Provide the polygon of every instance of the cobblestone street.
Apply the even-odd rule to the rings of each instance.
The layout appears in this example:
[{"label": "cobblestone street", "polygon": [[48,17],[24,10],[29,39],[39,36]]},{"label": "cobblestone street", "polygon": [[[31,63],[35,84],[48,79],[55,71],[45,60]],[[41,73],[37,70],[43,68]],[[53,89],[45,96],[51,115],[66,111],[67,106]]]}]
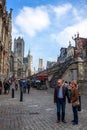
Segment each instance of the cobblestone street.
[{"label": "cobblestone street", "polygon": [[23,102],[20,102],[20,93],[19,91],[15,92],[15,97],[13,98],[11,97],[11,93],[10,91],[9,95],[3,95],[5,94],[0,95],[0,130],[87,130],[87,97],[86,95],[82,95],[81,100],[82,98],[82,109],[80,113],[79,111],[79,125],[73,126],[71,122],[72,118],[72,109],[71,104],[66,103],[66,119],[67,123],[65,124],[61,122],[60,123],[56,123],[56,107],[54,103],[53,102],[53,89],[45,90],[40,90],[32,89],[31,87],[30,94],[29,96],[26,92],[26,94],[23,94]]}]

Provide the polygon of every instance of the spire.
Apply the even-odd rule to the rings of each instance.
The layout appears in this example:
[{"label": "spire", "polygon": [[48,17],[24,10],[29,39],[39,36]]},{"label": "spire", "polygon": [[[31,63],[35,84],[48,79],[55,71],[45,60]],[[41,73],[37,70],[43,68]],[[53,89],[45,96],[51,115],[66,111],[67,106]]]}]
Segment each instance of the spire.
[{"label": "spire", "polygon": [[30,50],[29,48],[28,55],[29,57],[30,54]]},{"label": "spire", "polygon": [[0,0],[0,6],[1,4],[3,8],[6,4],[6,0]]},{"label": "spire", "polygon": [[77,32],[77,38],[79,38],[79,32]]},{"label": "spire", "polygon": [[71,41],[69,41],[69,47],[71,47]]},{"label": "spire", "polygon": [[10,10],[10,15],[9,13],[10,17],[12,17],[12,13],[13,9],[11,7]]}]

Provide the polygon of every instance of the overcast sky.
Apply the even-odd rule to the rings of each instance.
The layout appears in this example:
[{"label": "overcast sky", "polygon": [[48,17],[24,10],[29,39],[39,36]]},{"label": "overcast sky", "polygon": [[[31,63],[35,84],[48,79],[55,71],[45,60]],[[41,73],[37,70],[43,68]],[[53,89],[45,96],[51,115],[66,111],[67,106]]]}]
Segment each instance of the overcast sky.
[{"label": "overcast sky", "polygon": [[34,67],[36,67],[37,69],[38,63],[38,59],[41,58],[43,59],[44,63],[44,68],[46,64],[47,59],[49,61],[56,61],[57,59],[57,57],[60,53],[60,48],[63,47],[68,47],[69,43],[70,40],[73,45],[74,45],[74,41],[72,40],[72,36],[78,32],[79,32],[80,36],[83,37],[87,38],[87,0],[7,0],[7,10],[9,11],[10,8],[13,8],[12,21],[12,36],[13,40],[16,36],[17,39],[19,36],[23,37],[23,38],[25,42],[25,55],[26,57],[30,48],[31,52],[32,56],[33,54],[33,61]]}]

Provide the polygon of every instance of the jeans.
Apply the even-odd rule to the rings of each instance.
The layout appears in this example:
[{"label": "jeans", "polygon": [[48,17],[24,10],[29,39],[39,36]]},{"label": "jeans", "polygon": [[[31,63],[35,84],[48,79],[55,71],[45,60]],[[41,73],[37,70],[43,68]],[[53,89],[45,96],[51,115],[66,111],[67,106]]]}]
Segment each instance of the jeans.
[{"label": "jeans", "polygon": [[77,125],[78,123],[78,107],[76,106],[72,106],[73,113],[74,119],[74,121]]},{"label": "jeans", "polygon": [[57,117],[59,121],[60,119],[60,112],[62,107],[62,119],[61,117],[62,121],[65,119],[65,109],[66,103],[64,99],[58,99],[57,104]]}]

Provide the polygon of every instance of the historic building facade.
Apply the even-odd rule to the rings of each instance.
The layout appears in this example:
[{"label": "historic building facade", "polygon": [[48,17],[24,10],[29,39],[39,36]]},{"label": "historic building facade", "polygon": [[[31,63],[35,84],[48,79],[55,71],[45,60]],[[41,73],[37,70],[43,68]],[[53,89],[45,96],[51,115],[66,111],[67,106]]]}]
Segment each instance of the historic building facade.
[{"label": "historic building facade", "polygon": [[79,57],[83,59],[87,59],[87,38],[85,38],[79,37],[79,33],[76,34],[78,35],[76,35],[73,37],[72,37],[75,42],[75,47],[73,46],[72,45],[70,41],[69,42],[69,46],[66,48],[61,48],[60,51],[60,56],[56,59],[58,60],[56,61],[61,63],[66,61],[67,59],[72,58],[78,58]]},{"label": "historic building facade", "polygon": [[[84,86],[86,89],[87,83],[87,38],[83,38],[79,36],[79,33],[75,34],[77,35],[73,35],[75,36],[71,38],[75,41],[75,47],[71,45],[70,41],[69,44],[69,45],[67,49],[66,54],[64,53],[64,48],[63,50],[60,54],[60,56],[58,58],[58,62],[61,62],[61,64],[59,65],[59,69],[57,65],[55,68],[55,74],[54,72],[53,76],[55,80],[55,76],[56,78],[60,78],[60,77],[65,80],[71,82],[69,81],[76,80],[77,80],[78,84],[81,88],[81,90]],[[65,58],[64,59],[64,54],[65,54]],[[51,71],[53,70],[49,71],[49,72],[53,72]],[[64,61],[62,62],[60,61]]]},{"label": "historic building facade", "polygon": [[54,61],[47,61],[46,69],[50,68],[56,64],[56,62]]},{"label": "historic building facade", "polygon": [[19,77],[23,76],[23,64],[24,50],[24,43],[25,45],[23,38],[18,37],[18,39],[15,38],[14,41],[14,75],[15,77]]},{"label": "historic building facade", "polygon": [[43,71],[43,59],[41,58],[39,58],[38,71],[38,72]]},{"label": "historic building facade", "polygon": [[33,72],[32,73],[33,69],[32,70],[33,67],[33,58],[31,54],[30,53],[30,49],[27,56],[28,57],[24,57],[24,51],[25,43],[23,38],[19,37],[16,39],[15,37],[14,42],[14,76],[17,78],[25,78],[31,75]]},{"label": "historic building facade", "polygon": [[60,51],[60,55],[57,59],[57,62],[61,63],[65,61],[66,60],[67,52],[67,48],[61,48]]},{"label": "historic building facade", "polygon": [[67,52],[66,59],[69,58],[73,58],[74,57],[74,53],[75,47],[71,45],[71,42],[69,40],[69,45],[67,49]]},{"label": "historic building facade", "polygon": [[75,42],[75,57],[79,57],[83,59],[87,59],[87,38],[85,38],[79,37],[79,33],[76,33],[78,34],[74,36],[73,39]]},{"label": "historic building facade", "polygon": [[12,31],[12,9],[10,9],[10,13],[7,12],[6,7],[6,0],[0,0],[0,77],[5,78],[6,78],[10,76],[10,59],[11,53],[12,41],[12,37],[11,35]]}]

